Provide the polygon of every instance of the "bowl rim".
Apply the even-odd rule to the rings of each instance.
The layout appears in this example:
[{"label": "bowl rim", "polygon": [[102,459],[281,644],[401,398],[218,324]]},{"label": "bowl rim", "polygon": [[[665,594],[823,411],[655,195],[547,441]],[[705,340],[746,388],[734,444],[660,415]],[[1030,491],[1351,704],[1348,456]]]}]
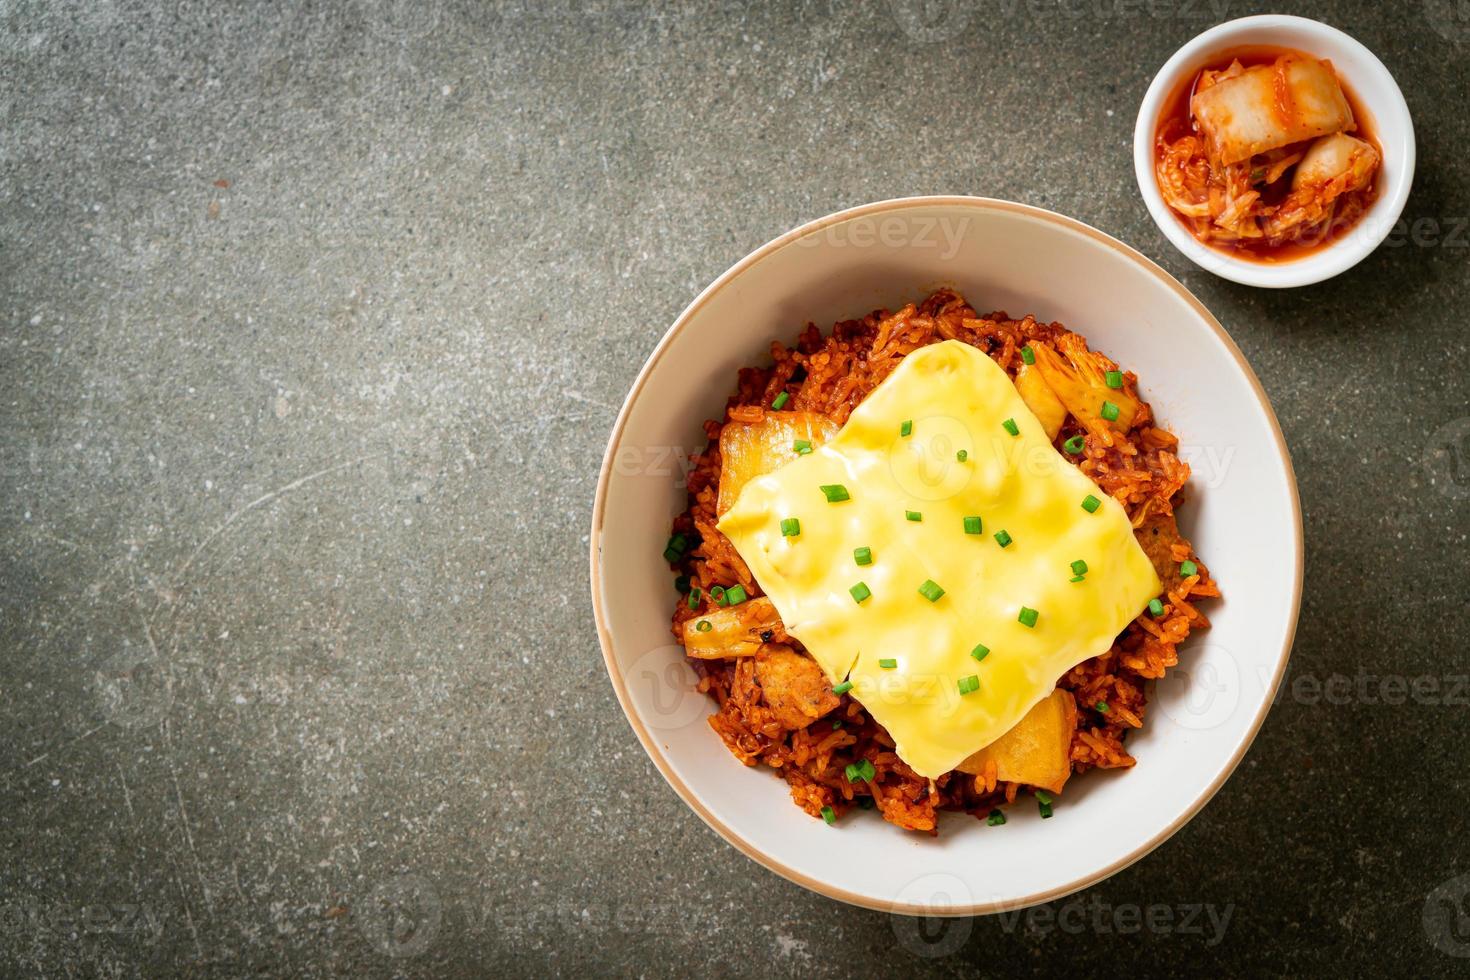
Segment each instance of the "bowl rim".
[{"label": "bowl rim", "polygon": [[[595,493],[589,540],[590,584],[594,618],[605,667],[624,714],[645,751],[670,787],[709,827],[753,861],[784,878],[811,891],[848,904],[891,914],[918,916],[975,916],[1024,908],[1075,893],[1130,867],[1174,835],[1202,809],[1234,772],[1257,735],[1275,700],[1289,661],[1300,613],[1304,557],[1302,512],[1295,473],[1279,422],[1258,378],[1229,334],[1204,305],[1166,270],[1130,246],[1085,223],[1039,207],[998,199],[959,195],[932,195],[889,199],[841,210],[803,224],[757,247],[714,280],[679,314],[645,361],[622,404],[610,434]],[[656,740],[634,711],[623,675],[613,655],[613,644],[603,607],[603,581],[599,557],[606,502],[616,454],[632,408],[674,339],[713,296],[750,267],[788,244],[837,223],[868,215],[932,206],[990,209],[1026,216],[1087,237],[1118,252],[1144,268],[1191,306],[1224,346],[1246,378],[1268,422],[1286,477],[1293,529],[1293,593],[1283,643],[1273,677],[1246,734],[1218,776],[1161,831],[1119,859],[1064,884],[1019,898],[939,908],[923,905],[880,901],[833,885],[790,868],[749,844],[738,832],[715,816],[661,755]]]},{"label": "bowl rim", "polygon": [[[1180,47],[1155,74],[1140,104],[1134,127],[1133,148],[1135,178],[1141,195],[1153,221],[1176,249],[1202,270],[1241,284],[1266,288],[1293,288],[1310,285],[1335,277],[1363,261],[1381,245],[1403,213],[1415,176],[1417,153],[1412,116],[1402,92],[1392,74],[1374,52],[1345,31],[1318,20],[1287,14],[1260,14],[1230,20],[1202,32]],[[1383,217],[1365,216],[1358,227],[1371,217],[1372,225],[1367,234],[1352,234],[1312,254],[1281,264],[1249,262],[1198,241],[1186,230],[1164,200],[1153,170],[1154,121],[1163,101],[1185,67],[1211,48],[1228,49],[1240,34],[1259,30],[1285,28],[1307,32],[1349,50],[1368,67],[1365,77],[1347,79],[1360,99],[1380,117],[1391,114],[1403,124],[1404,136],[1400,149],[1404,158],[1379,201]]]}]

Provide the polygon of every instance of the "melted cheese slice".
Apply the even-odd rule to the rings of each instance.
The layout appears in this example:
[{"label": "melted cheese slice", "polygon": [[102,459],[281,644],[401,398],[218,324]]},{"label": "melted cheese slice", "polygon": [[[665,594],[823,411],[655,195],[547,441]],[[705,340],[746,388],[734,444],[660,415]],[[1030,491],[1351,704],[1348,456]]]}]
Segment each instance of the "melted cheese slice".
[{"label": "melted cheese slice", "polygon": [[[917,349],[855,409],[844,429],[817,450],[749,482],[719,523],[781,615],[787,631],[802,642],[834,683],[851,680],[852,693],[894,738],[897,754],[923,777],[938,777],[1007,732],[1075,665],[1102,652],[1162,587],[1122,508],[1058,453],[1004,371],[984,353],[957,340]],[[820,487],[843,484],[851,499],[829,504]],[[801,522],[798,536],[783,537],[780,522],[789,517]],[[928,580],[945,591],[935,602],[919,591]],[[982,518],[983,534],[965,533],[966,516]],[[1039,613],[1032,629],[1018,620],[1024,606]],[[856,565],[854,549],[871,548],[872,564]],[[1071,563],[1087,562],[1084,580],[1073,584]],[[849,590],[862,582],[872,594],[859,604]],[[961,695],[960,681],[978,676],[978,690]],[[1093,514],[1081,507],[1089,494],[1102,502]],[[993,535],[1004,529],[1012,542],[1002,549]],[[991,651],[978,663],[971,654],[981,643]],[[900,435],[903,421],[912,420],[911,436]],[[1018,437],[1002,427],[1013,418]]]}]

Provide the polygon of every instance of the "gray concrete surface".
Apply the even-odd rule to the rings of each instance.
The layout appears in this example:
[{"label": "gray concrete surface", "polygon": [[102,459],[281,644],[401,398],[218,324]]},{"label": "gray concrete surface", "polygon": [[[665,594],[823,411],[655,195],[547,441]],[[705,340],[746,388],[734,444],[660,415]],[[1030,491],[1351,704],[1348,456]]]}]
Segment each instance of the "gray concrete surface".
[{"label": "gray concrete surface", "polygon": [[[0,427],[4,492],[0,502],[0,972],[9,975],[849,975],[1372,972],[1463,973],[1470,934],[1454,917],[1470,888],[1465,826],[1470,629],[1465,620],[1470,477],[1466,331],[1470,22],[1451,0],[1282,4],[1347,28],[1379,54],[1403,84],[1421,140],[1410,232],[1333,284],[1279,294],[1235,286],[1191,268],[1168,246],[1136,197],[1129,158],[1132,116],[1152,73],[1177,46],[1212,23],[1267,8],[1233,0],[712,4],[678,9],[612,0],[511,6],[423,3],[11,2],[0,6]],[[815,897],[757,868],[703,827],[656,775],[618,709],[597,653],[584,572],[591,494],[615,407],[663,328],[700,287],[755,245],[805,219],[863,201],[930,191],[1016,198],[1082,218],[1157,257],[1221,316],[1261,375],[1294,452],[1308,522],[1308,583],[1290,686],[1241,769],[1201,816],[1147,860],[1037,920],[955,922],[943,934]],[[1228,926],[1120,931],[1151,905],[1229,915]],[[1420,696],[1387,704],[1364,674],[1421,682]]]}]

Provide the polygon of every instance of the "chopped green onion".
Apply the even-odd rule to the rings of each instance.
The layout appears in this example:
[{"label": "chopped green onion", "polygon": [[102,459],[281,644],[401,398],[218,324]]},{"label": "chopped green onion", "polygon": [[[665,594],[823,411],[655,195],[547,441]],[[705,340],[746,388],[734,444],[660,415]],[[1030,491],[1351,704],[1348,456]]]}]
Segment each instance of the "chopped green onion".
[{"label": "chopped green onion", "polygon": [[789,400],[789,393],[785,391],[781,391],[771,403],[771,408],[778,411],[784,408]]},{"label": "chopped green onion", "polygon": [[1191,560],[1186,560],[1180,564],[1179,568],[1181,576],[1188,577],[1195,575],[1198,571],[1196,563]]},{"label": "chopped green onion", "polygon": [[829,805],[824,805],[820,812],[823,820],[829,826],[834,824],[836,819],[835,810]]},{"label": "chopped green onion", "polygon": [[871,762],[866,759],[862,759],[857,765],[858,776],[864,781],[871,780],[875,777],[876,771]]},{"label": "chopped green onion", "polygon": [[964,533],[974,535],[982,534],[982,520],[980,516],[964,516],[963,521]]},{"label": "chopped green onion", "polygon": [[853,683],[849,680],[835,685],[832,689],[832,693],[836,695],[841,695],[846,693],[852,689]]},{"label": "chopped green onion", "polygon": [[914,522],[922,522],[922,516],[921,512],[905,510],[905,515],[907,521]]},{"label": "chopped green onion", "polygon": [[1052,817],[1053,813],[1052,804],[1046,803],[1038,802],[1038,809],[1041,819],[1048,819]]},{"label": "chopped green onion", "polygon": [[1121,389],[1123,386],[1123,376],[1121,372],[1117,370],[1107,371],[1105,377],[1106,386],[1112,389]]},{"label": "chopped green onion", "polygon": [[698,588],[694,588],[689,594],[688,599],[688,608],[692,610],[697,609],[701,600],[702,591]]},{"label": "chopped green onion", "polygon": [[983,661],[990,652],[990,648],[982,644],[977,644],[970,653],[970,656],[977,661]]},{"label": "chopped green onion", "polygon": [[1023,625],[1029,628],[1034,628],[1038,622],[1039,614],[1037,610],[1023,606],[1018,616],[1018,621]]},{"label": "chopped green onion", "polygon": [[1079,559],[1072,562],[1070,566],[1074,575],[1084,575],[1088,570],[1087,563],[1083,560]]},{"label": "chopped green onion", "polygon": [[849,500],[850,496],[848,491],[844,485],[821,485],[819,488],[829,503],[834,503]]},{"label": "chopped green onion", "polygon": [[795,440],[793,443],[793,451],[799,455],[803,455],[810,454],[813,450],[812,443],[808,440]]},{"label": "chopped green onion", "polygon": [[748,597],[743,587],[738,584],[726,590],[724,599],[726,605],[733,606],[745,601]]},{"label": "chopped green onion", "polygon": [[987,817],[987,826],[993,826],[1004,825],[1006,822],[1006,818],[1003,812],[997,808],[990,811]]},{"label": "chopped green onion", "polygon": [[896,659],[884,658],[878,661],[879,667],[883,669],[895,669],[897,665]]},{"label": "chopped green onion", "polygon": [[1085,440],[1084,436],[1079,434],[1072,437],[1065,441],[1063,445],[1064,452],[1075,455],[1082,453],[1085,447]]},{"label": "chopped green onion", "polygon": [[1002,529],[995,534],[994,537],[1000,547],[1004,548],[1009,546],[1012,542],[1012,538],[1006,530]]},{"label": "chopped green onion", "polygon": [[1003,428],[1012,436],[1019,436],[1019,428],[1014,418],[1007,418],[1002,424]]},{"label": "chopped green onion", "polygon": [[725,600],[726,590],[721,586],[714,586],[709,591],[709,595],[712,602],[722,605],[725,604]]},{"label": "chopped green onion", "polygon": [[945,594],[945,590],[936,583],[931,580],[926,579],[924,583],[918,589],[919,593],[931,602],[937,602],[939,598]]},{"label": "chopped green onion", "polygon": [[900,433],[901,437],[907,437],[911,435],[913,430],[913,420],[904,420],[900,426]]},{"label": "chopped green onion", "polygon": [[1110,401],[1105,400],[1101,407],[1100,414],[1102,418],[1108,421],[1115,421],[1119,418],[1120,410],[1118,406]]},{"label": "chopped green onion", "polygon": [[781,534],[786,537],[793,537],[800,535],[800,523],[798,518],[785,518],[780,523]]},{"label": "chopped green onion", "polygon": [[844,773],[847,780],[851,783],[859,782],[859,768],[854,764],[850,764],[845,767]]},{"label": "chopped green onion", "polygon": [[1023,347],[1020,352],[1023,362],[1028,365],[1031,365],[1035,363],[1035,353],[1029,345]]},{"label": "chopped green onion", "polygon": [[855,548],[853,554],[855,563],[860,566],[871,565],[873,560],[871,548],[866,546]]},{"label": "chopped green onion", "polygon": [[695,627],[696,631],[703,633],[711,631],[713,627],[711,623],[707,620],[701,620],[697,622]]},{"label": "chopped green onion", "polygon": [[1080,574],[1070,577],[1069,582],[1072,583],[1079,583],[1085,581],[1085,576]]},{"label": "chopped green onion", "polygon": [[687,592],[691,584],[689,576],[685,575],[680,575],[675,578],[674,585],[675,592]]},{"label": "chopped green onion", "polygon": [[1053,797],[1044,790],[1037,789],[1034,794],[1039,803],[1045,804],[1049,804],[1053,803]]},{"label": "chopped green onion", "polygon": [[979,682],[978,675],[969,675],[969,676],[958,679],[957,684],[958,693],[963,696],[975,692],[979,687]]},{"label": "chopped green onion", "polygon": [[1158,598],[1150,599],[1148,606],[1149,612],[1156,617],[1164,615],[1164,606]]},{"label": "chopped green onion", "polygon": [[850,588],[849,591],[855,601],[860,604],[868,599],[872,595],[869,589],[864,582],[859,582]]},{"label": "chopped green onion", "polygon": [[967,450],[961,449],[956,454],[956,458],[958,462],[966,462],[968,455]]},{"label": "chopped green onion", "polygon": [[842,721],[839,717],[839,719],[834,719],[832,723],[832,729],[837,730],[841,729],[842,725]]},{"label": "chopped green onion", "polygon": [[669,538],[663,554],[664,559],[671,564],[678,562],[682,557],[687,547],[688,542],[684,534],[678,533]]},{"label": "chopped green onion", "polygon": [[1083,499],[1081,504],[1082,508],[1089,513],[1095,513],[1101,505],[1101,501],[1093,495],[1089,494]]},{"label": "chopped green onion", "polygon": [[1106,701],[1098,701],[1094,708],[1100,713],[1105,714],[1109,712],[1109,707]]}]

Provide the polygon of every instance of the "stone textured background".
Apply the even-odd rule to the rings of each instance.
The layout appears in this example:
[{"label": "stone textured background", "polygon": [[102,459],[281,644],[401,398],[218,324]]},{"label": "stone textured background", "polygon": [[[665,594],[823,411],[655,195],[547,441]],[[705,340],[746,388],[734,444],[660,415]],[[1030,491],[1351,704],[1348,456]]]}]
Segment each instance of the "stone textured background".
[{"label": "stone textured background", "polygon": [[[1463,972],[1470,934],[1453,919],[1470,888],[1466,730],[1470,635],[1464,616],[1470,519],[1470,392],[1466,342],[1470,15],[1453,0],[1282,4],[1348,29],[1379,54],[1404,86],[1421,142],[1407,232],[1335,283],[1285,293],[1240,288],[1193,269],[1165,243],[1137,197],[1129,158],[1132,118],[1150,77],[1176,47],[1213,23],[1267,8],[1234,0],[909,0],[663,7],[614,0],[505,6],[426,0],[257,3],[11,0],[0,5],[0,802],[0,972],[13,975],[323,974],[911,975],[1366,971],[1375,963],[1424,976]],[[661,332],[697,290],[753,247],[804,220],[867,200],[932,191],[1007,197],[1074,215],[1139,247],[1184,280],[1231,330],[1270,392],[1294,455],[1307,522],[1307,585],[1289,687],[1240,770],[1198,818],[1147,860],[1054,910],[1064,922],[965,920],[938,930],[820,899],[761,870],[704,828],[657,776],[607,684],[589,614],[586,537],[596,473],[617,404]],[[1115,912],[1155,904],[1230,910],[1228,929],[1118,935]],[[1389,705],[1375,695],[1382,675],[1421,682],[1421,696]]]}]

